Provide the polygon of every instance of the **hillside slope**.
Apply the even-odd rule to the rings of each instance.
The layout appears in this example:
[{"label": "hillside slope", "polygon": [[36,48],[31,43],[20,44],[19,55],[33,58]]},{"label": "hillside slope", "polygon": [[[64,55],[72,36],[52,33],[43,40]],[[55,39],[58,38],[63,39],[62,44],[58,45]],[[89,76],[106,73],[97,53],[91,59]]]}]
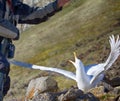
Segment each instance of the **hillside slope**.
[{"label": "hillside slope", "polygon": [[[65,69],[73,71],[75,70],[73,66],[70,63],[66,62],[70,59],[73,59],[73,52],[75,51],[79,57],[86,65],[88,64],[102,62],[106,59],[106,57],[109,53],[109,46],[108,39],[109,35],[113,34],[115,35],[120,33],[120,2],[119,0],[113,1],[115,0],[71,0],[71,3],[65,6],[61,12],[59,12],[52,17],[47,21],[36,26],[32,27],[23,33],[21,34],[21,38],[20,40],[15,42],[16,48],[16,52],[15,59],[18,60],[26,62],[33,63],[39,65],[51,66]],[[54,73],[50,73],[44,72],[37,70],[32,70],[13,66],[12,65],[10,74],[11,78],[11,88],[7,96],[5,101],[9,98],[9,99],[14,98],[14,99],[19,98],[25,94],[25,90],[27,86],[29,81],[33,78],[44,75],[49,75],[53,76],[54,74],[54,77],[58,82],[60,89],[64,89],[71,86],[76,84],[75,82],[66,78],[62,76],[55,75]]]}]

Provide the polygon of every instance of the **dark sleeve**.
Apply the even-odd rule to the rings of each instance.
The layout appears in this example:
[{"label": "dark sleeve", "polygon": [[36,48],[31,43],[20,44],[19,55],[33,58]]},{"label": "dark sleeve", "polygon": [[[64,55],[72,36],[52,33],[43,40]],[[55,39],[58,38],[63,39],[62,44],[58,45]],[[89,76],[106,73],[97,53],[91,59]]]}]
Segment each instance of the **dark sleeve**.
[{"label": "dark sleeve", "polygon": [[3,20],[0,16],[0,36],[12,39],[17,39],[15,40],[19,39],[19,30],[12,24],[8,21],[4,19]]},{"label": "dark sleeve", "polygon": [[52,2],[47,5],[43,7],[31,7],[25,4],[20,2],[16,4],[18,5],[15,6],[15,15],[19,15],[19,19],[18,23],[25,24],[23,23],[30,24],[37,24],[46,20],[47,20],[47,18],[54,14],[58,9],[57,6],[57,0],[53,2]]}]

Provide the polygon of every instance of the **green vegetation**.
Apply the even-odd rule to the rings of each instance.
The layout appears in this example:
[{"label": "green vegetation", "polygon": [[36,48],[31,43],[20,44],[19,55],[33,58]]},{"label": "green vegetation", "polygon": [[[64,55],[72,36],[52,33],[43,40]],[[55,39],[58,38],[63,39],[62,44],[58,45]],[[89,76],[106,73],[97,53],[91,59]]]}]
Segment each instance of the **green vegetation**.
[{"label": "green vegetation", "polygon": [[[30,28],[23,33],[21,34],[21,38],[20,40],[15,42],[16,48],[16,52],[15,59],[18,60],[35,64],[47,66],[60,68],[68,70],[75,71],[74,67],[69,63],[68,62],[69,58],[73,60],[73,52],[75,51],[79,57],[86,65],[88,64],[102,62],[109,52],[109,46],[108,39],[109,35],[114,34],[116,34],[115,35],[120,33],[120,0],[115,0],[117,1],[111,0],[72,0],[71,3],[65,6],[62,11],[57,13],[47,21],[43,23],[37,25]],[[21,67],[11,66],[11,70],[10,74],[11,78],[11,89],[8,94],[5,101],[7,101],[7,98],[19,98],[24,97],[27,86],[30,80],[36,77],[39,77],[43,75],[50,75],[54,77],[58,82],[60,89],[64,89],[76,84],[75,82],[64,77],[59,75],[55,75],[54,73],[48,73],[43,71],[26,69]]]}]

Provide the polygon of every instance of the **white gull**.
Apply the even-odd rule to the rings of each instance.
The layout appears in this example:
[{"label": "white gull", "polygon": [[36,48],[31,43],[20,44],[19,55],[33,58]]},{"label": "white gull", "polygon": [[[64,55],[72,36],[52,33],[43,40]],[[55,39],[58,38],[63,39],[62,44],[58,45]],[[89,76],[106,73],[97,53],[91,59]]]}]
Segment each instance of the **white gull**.
[{"label": "white gull", "polygon": [[67,77],[76,81],[77,83],[77,85],[79,89],[85,92],[89,91],[90,89],[94,87],[98,84],[99,84],[102,79],[103,81],[104,73],[105,71],[109,69],[116,60],[120,54],[120,40],[118,35],[116,41],[114,35],[111,36],[110,37],[109,44],[110,42],[111,51],[107,60],[103,63],[97,64],[93,64],[88,66],[84,66],[84,65],[81,61],[81,60],[77,58],[76,54],[74,51],[75,62],[74,62],[70,60],[70,62],[74,65],[76,69],[76,73],[73,73],[69,71],[56,68],[43,66],[40,66],[26,63],[14,60],[11,60],[10,63],[11,63],[18,66],[29,68],[42,70],[46,71],[50,71],[58,73],[63,75]]}]

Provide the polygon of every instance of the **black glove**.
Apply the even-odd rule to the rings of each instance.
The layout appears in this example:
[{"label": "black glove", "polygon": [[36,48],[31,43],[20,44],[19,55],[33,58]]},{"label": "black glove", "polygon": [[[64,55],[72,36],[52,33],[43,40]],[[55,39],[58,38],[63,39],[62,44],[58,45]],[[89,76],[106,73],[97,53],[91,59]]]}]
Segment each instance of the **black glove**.
[{"label": "black glove", "polygon": [[19,40],[20,36],[19,30],[18,29],[16,34],[18,35],[12,40]]}]

